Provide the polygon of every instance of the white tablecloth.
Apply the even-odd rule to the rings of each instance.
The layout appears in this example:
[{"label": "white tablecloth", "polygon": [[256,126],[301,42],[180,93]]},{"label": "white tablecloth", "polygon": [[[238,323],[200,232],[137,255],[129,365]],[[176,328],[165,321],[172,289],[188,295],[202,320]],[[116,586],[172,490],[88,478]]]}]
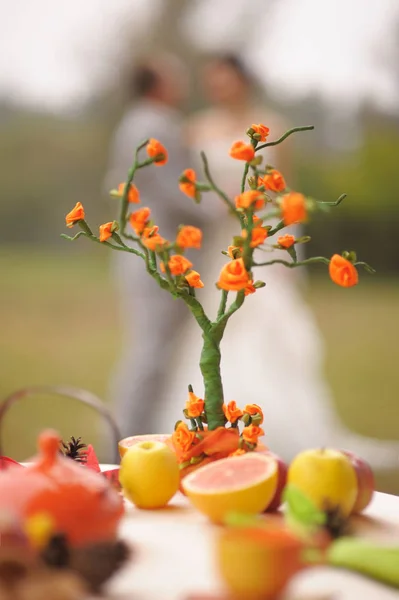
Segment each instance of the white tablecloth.
[{"label": "white tablecloth", "polygon": [[[130,563],[110,583],[106,599],[111,600],[186,600],[194,593],[223,595],[224,589],[215,567],[215,538],[218,534],[219,528],[210,524],[205,517],[191,508],[187,500],[178,493],[168,507],[158,511],[141,511],[128,504],[126,515],[121,523],[120,535],[135,548],[135,554]],[[316,567],[303,572],[293,580],[283,599],[290,600],[399,600],[399,592],[373,582],[355,574],[328,568]],[[378,493],[364,516],[355,519],[356,531],[362,536],[379,540],[399,543],[399,497]]]}]

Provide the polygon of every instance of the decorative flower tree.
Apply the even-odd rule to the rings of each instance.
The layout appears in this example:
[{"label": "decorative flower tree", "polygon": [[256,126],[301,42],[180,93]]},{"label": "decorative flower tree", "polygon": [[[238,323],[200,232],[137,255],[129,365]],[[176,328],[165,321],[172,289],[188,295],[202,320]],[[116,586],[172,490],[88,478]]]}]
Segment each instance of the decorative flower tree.
[{"label": "decorative flower tree", "polygon": [[[276,141],[265,142],[270,132],[266,126],[260,124],[251,126],[246,132],[251,143],[240,141],[234,143],[230,150],[231,158],[245,162],[240,192],[233,201],[213,180],[205,153],[201,154],[204,170],[205,181],[199,181],[194,170],[186,169],[181,176],[179,184],[180,190],[199,204],[203,192],[215,192],[237,220],[240,231],[224,253],[229,260],[222,269],[217,284],[221,297],[218,311],[214,319],[208,316],[196,295],[196,289],[204,286],[200,275],[183,253],[189,248],[200,249],[202,240],[202,230],[189,225],[180,226],[174,241],[165,240],[151,219],[151,209],[146,207],[130,212],[131,205],[140,203],[140,194],[133,182],[137,170],[152,165],[159,168],[168,161],[168,153],[164,146],[155,139],[146,140],[138,146],[127,180],[110,194],[121,199],[119,221],[112,221],[99,226],[99,236],[95,235],[85,220],[83,204],[78,203],[66,218],[67,227],[72,227],[76,224],[82,229],[73,237],[62,235],[71,242],[82,236],[115,250],[133,254],[143,261],[148,274],[156,280],[160,287],[185,303],[197,322],[203,336],[203,346],[199,363],[204,383],[205,396],[203,400],[197,397],[190,386],[184,414],[191,427],[179,420],[171,439],[183,469],[209,460],[256,449],[263,419],[261,407],[248,404],[242,412],[233,400],[225,405],[220,367],[221,359],[220,344],[229,319],[241,308],[247,295],[254,293],[266,283],[255,280],[255,268],[278,263],[290,269],[320,262],[328,266],[331,279],[340,286],[351,287],[358,283],[357,265],[374,272],[365,262],[358,262],[354,252],[344,252],[331,258],[313,257],[301,261],[297,260],[296,245],[310,241],[308,236],[297,238],[291,234],[280,235],[285,226],[305,222],[311,213],[339,205],[344,198],[345,193],[333,202],[320,202],[288,189],[282,174],[268,164],[262,169],[262,156],[256,153],[266,148],[280,144],[293,133],[313,129],[313,127],[299,127],[291,129]],[[272,248],[286,251],[287,259],[276,258],[265,262],[257,262],[254,251],[273,238]],[[145,147],[148,157],[140,161],[140,153]],[[275,226],[264,224],[276,218],[280,219]],[[236,293],[233,301],[229,304],[229,293]],[[238,427],[240,420],[244,426],[241,436]],[[135,233],[127,232],[128,222]]]}]

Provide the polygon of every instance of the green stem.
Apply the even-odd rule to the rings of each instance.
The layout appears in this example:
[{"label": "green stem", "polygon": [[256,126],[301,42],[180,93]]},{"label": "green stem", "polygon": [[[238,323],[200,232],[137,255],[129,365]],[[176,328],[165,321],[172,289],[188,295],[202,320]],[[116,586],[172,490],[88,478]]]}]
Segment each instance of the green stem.
[{"label": "green stem", "polygon": [[317,263],[321,263],[329,265],[330,259],[323,257],[313,257],[302,261],[294,262],[290,262],[280,259],[276,259],[269,261],[261,263],[254,263],[253,266],[258,267],[263,266],[267,266],[275,264],[281,264],[285,266],[290,268],[294,268],[300,266]]},{"label": "green stem", "polygon": [[261,150],[265,148],[277,145],[281,143],[288,137],[292,134],[297,132],[304,131],[309,131],[314,129],[314,126],[305,126],[301,127],[297,127],[293,128],[288,131],[277,140],[272,142],[268,142],[262,145],[257,147],[256,150],[257,151]]},{"label": "green stem", "polygon": [[200,367],[204,383],[205,393],[204,399],[205,401],[205,412],[208,424],[208,429],[213,430],[219,427],[224,427],[226,420],[223,411],[224,396],[220,368],[221,356],[220,347],[220,343],[223,333],[223,329],[218,332],[213,329],[203,333],[203,346],[200,359]]},{"label": "green stem", "polygon": [[281,220],[274,228],[269,230],[268,235],[268,237],[270,237],[277,233],[278,231],[282,230],[285,226],[285,224],[283,220]]},{"label": "green stem", "polygon": [[241,220],[233,202],[231,200],[216,184],[213,179],[210,173],[208,161],[206,155],[202,151],[200,155],[203,162],[204,169],[204,173],[210,185],[212,190],[222,199],[236,217]]},{"label": "green stem", "polygon": [[224,290],[222,290],[221,300],[220,303],[217,315],[217,320],[219,320],[225,313],[228,295],[228,291]]},{"label": "green stem", "polygon": [[249,168],[249,164],[248,161],[245,165],[242,179],[241,184],[241,193],[243,193],[245,189],[246,179],[248,174]]},{"label": "green stem", "polygon": [[129,170],[127,179],[122,197],[120,213],[119,220],[121,235],[125,237],[125,231],[127,223],[127,219],[128,203],[128,194],[130,186],[134,178],[136,170],[146,165],[147,164],[151,164],[152,160],[139,164],[138,157],[140,150],[148,144],[148,140],[144,140],[136,149],[135,154],[135,158],[133,164]]}]

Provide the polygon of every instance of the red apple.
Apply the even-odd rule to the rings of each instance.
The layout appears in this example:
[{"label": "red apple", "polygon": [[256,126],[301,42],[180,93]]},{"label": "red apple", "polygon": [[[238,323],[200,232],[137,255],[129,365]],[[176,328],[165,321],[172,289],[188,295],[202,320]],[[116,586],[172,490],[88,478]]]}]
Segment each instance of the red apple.
[{"label": "red apple", "polygon": [[342,450],[343,454],[348,457],[356,473],[358,485],[358,493],[356,501],[351,514],[357,514],[362,512],[371,502],[375,489],[375,483],[373,471],[368,463],[361,458],[350,452]]},{"label": "red apple", "polygon": [[264,453],[270,456],[276,460],[278,468],[278,473],[277,488],[274,496],[271,502],[267,508],[265,512],[273,512],[278,510],[282,503],[282,497],[284,489],[286,485],[287,481],[288,466],[280,457],[273,453],[269,451],[264,451]]}]

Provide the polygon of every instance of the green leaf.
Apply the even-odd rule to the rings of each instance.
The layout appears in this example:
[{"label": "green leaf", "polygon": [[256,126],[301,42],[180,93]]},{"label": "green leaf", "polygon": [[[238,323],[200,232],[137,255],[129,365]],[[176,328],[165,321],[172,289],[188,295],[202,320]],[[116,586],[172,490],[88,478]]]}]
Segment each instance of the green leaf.
[{"label": "green leaf", "polygon": [[308,527],[321,526],[325,524],[326,516],[324,512],[318,509],[310,499],[298,488],[292,484],[288,484],[284,493],[284,500],[287,504],[287,510],[290,516],[303,525]]},{"label": "green leaf", "polygon": [[224,520],[224,524],[230,527],[258,527],[263,524],[259,517],[259,516],[250,515],[236,512],[229,512],[226,516]]}]

